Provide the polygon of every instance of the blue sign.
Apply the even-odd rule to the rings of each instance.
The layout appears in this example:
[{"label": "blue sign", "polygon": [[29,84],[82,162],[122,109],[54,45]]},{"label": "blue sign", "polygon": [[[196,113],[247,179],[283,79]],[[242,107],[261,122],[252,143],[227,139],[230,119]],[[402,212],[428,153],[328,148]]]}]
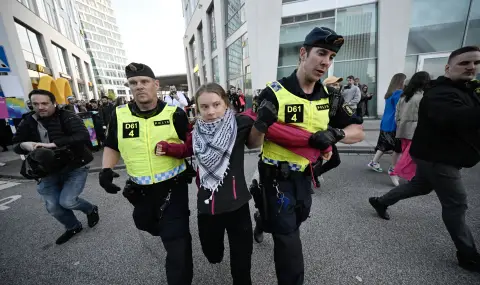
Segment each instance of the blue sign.
[{"label": "blue sign", "polygon": [[4,47],[2,46],[0,46],[0,72],[11,72],[11,71],[7,58]]}]

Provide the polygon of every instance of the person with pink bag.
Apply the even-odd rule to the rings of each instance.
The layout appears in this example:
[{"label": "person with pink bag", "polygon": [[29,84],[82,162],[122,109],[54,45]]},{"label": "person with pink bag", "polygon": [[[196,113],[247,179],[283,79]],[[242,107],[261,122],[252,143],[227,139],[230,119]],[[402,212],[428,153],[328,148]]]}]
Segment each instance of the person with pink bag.
[{"label": "person with pink bag", "polygon": [[415,176],[416,166],[409,153],[414,133],[417,126],[419,105],[423,97],[424,90],[428,88],[431,79],[429,73],[424,71],[421,71],[414,74],[405,89],[396,107],[395,119],[397,125],[396,138],[401,140],[402,154],[391,175],[395,175],[409,181]]}]

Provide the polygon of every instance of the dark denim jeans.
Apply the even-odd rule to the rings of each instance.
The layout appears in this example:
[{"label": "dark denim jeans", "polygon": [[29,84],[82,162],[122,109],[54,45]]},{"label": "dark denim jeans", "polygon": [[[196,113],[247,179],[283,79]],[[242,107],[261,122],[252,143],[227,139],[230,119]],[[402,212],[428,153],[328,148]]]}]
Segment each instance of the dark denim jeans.
[{"label": "dark denim jeans", "polygon": [[67,172],[63,171],[49,176],[42,179],[41,180],[37,187],[37,191],[45,201],[47,211],[69,230],[76,228],[82,225],[75,216],[72,210],[79,210],[86,214],[88,214],[92,212],[94,206],[90,203],[79,197],[84,188],[88,173],[89,168],[84,166]]}]

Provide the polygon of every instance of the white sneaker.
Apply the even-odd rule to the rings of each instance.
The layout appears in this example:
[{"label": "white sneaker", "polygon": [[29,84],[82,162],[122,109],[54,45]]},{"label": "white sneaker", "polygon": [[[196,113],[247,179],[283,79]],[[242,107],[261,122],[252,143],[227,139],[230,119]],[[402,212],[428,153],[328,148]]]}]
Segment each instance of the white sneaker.
[{"label": "white sneaker", "polygon": [[7,165],[5,164],[7,163],[0,162],[0,167]]},{"label": "white sneaker", "polygon": [[373,160],[371,161],[366,165],[369,167],[373,170],[377,172],[383,172],[383,170],[380,165],[381,164],[373,162]]},{"label": "white sneaker", "polygon": [[397,175],[393,175],[391,176],[390,177],[390,178],[395,187],[399,186],[399,177]]}]

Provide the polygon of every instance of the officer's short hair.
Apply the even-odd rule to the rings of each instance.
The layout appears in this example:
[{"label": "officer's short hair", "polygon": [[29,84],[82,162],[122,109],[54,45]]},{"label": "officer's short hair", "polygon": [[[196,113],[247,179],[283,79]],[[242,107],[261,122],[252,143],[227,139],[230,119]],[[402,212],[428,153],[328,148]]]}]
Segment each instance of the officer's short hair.
[{"label": "officer's short hair", "polygon": [[54,94],[47,90],[39,89],[33,89],[28,95],[29,100],[31,101],[31,97],[34,95],[44,95],[49,97],[52,103],[56,103],[56,99]]},{"label": "officer's short hair", "polygon": [[480,47],[476,46],[465,46],[453,51],[450,55],[448,59],[448,63],[451,63],[451,60],[456,57],[462,54],[469,52],[473,52],[475,51],[480,52]]}]

